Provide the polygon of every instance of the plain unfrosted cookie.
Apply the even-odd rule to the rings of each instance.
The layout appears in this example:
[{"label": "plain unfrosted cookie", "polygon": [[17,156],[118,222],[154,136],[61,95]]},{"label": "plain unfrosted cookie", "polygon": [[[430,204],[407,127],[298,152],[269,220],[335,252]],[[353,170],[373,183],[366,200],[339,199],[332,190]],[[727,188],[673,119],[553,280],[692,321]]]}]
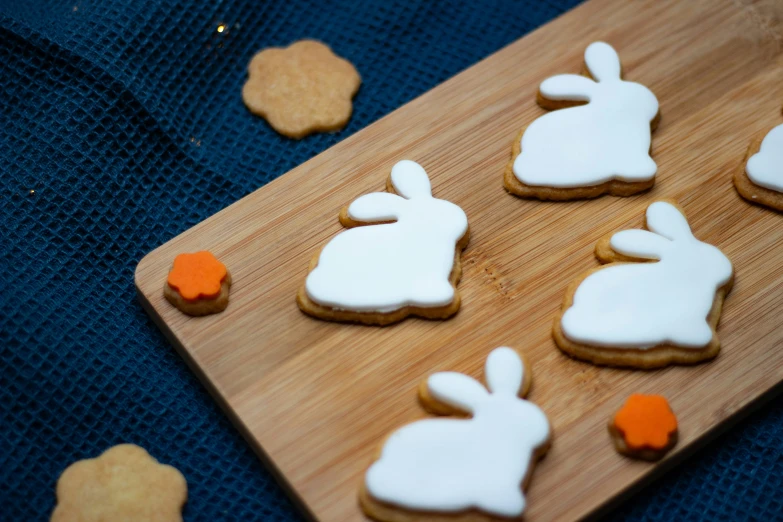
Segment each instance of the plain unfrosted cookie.
[{"label": "plain unfrosted cookie", "polygon": [[217,260],[211,252],[204,251],[193,253],[184,253],[175,257],[172,268],[164,285],[164,295],[167,300],[185,314],[193,316],[202,316],[222,312],[228,306],[231,281],[231,276],[224,264]]},{"label": "plain unfrosted cookie", "polygon": [[537,100],[542,108],[554,111],[540,117],[519,134],[514,143],[511,157],[504,174],[504,187],[516,196],[546,200],[569,200],[596,197],[606,193],[617,196],[628,196],[652,188],[658,167],[651,157],[651,134],[660,121],[658,101],[654,94],[643,85],[623,80],[620,60],[615,50],[604,42],[594,42],[585,51],[585,63],[589,76],[566,74],[551,77],[540,85]]},{"label": "plain unfrosted cookie", "polygon": [[678,424],[677,419],[668,402],[662,395],[652,395],[632,394],[623,405],[612,417],[609,422],[608,428],[616,449],[619,453],[634,458],[653,461],[658,460],[676,445],[678,437]]},{"label": "plain unfrosted cookie", "polygon": [[420,165],[404,159],[395,165],[387,182],[388,193],[372,193],[360,197],[340,212],[339,220],[348,230],[342,232],[330,241],[311,261],[309,274],[297,295],[297,303],[303,312],[321,319],[383,325],[399,321],[410,315],[433,319],[446,319],[457,312],[461,303],[457,285],[461,276],[461,253],[469,241],[468,220],[463,210],[453,203],[433,197],[428,175]]},{"label": "plain unfrosted cookie", "polygon": [[750,145],[741,167],[736,170],[734,177],[734,183],[741,196],[750,202],[765,206],[783,212],[783,125],[779,125],[763,136],[758,136]]},{"label": "plain unfrosted cookie", "polygon": [[659,201],[648,206],[646,214],[646,230],[625,230],[603,238],[596,246],[596,256],[604,266],[588,271],[568,287],[561,311],[554,321],[553,336],[559,348],[571,356],[597,364],[643,368],[653,368],[674,364],[692,364],[715,357],[721,349],[717,329],[724,300],[733,285],[734,274],[731,262],[718,248],[695,238],[681,208],[675,202]]},{"label": "plain unfrosted cookie", "polygon": [[109,449],[97,458],[82,460],[70,465],[59,478],[56,489],[57,505],[51,516],[51,522],[182,522],[181,511],[187,499],[187,483],[182,474],[173,467],[160,464],[143,449],[131,444],[122,444]]},{"label": "plain unfrosted cookie", "polygon": [[340,130],[347,124],[352,113],[352,99],[358,90],[362,80],[352,63],[335,55],[328,46],[318,41],[301,40],[285,48],[270,48],[261,51],[254,56],[248,66],[249,77],[242,90],[243,101],[252,112],[264,118],[277,132],[291,138],[299,139],[315,132],[328,132]]},{"label": "plain unfrosted cookie", "polygon": [[531,385],[530,364],[512,348],[502,347],[492,351],[487,358],[485,370],[487,388],[467,375],[454,372],[442,372],[431,375],[420,387],[420,402],[430,412],[458,417],[420,420],[402,427],[389,436],[366,473],[359,495],[361,506],[368,516],[384,522],[443,522],[448,521],[473,522],[521,518],[526,506],[525,490],[536,462],[544,455],[550,445],[551,427],[545,414],[538,406],[524,399]]}]

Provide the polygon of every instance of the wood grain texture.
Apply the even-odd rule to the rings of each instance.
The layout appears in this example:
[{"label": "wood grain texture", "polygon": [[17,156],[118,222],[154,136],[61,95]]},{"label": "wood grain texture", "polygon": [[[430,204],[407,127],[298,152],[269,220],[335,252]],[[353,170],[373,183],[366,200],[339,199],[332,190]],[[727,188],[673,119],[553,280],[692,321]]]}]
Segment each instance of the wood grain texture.
[{"label": "wood grain texture", "polygon": [[[537,466],[528,489],[527,520],[574,520],[596,513],[673,464],[760,398],[783,389],[783,323],[783,222],[780,214],[746,203],[733,188],[732,177],[753,135],[779,124],[783,79],[783,3],[776,0],[750,2],[722,0],[662,1],[592,0],[504,49],[156,249],[138,264],[136,282],[141,302],[260,455],[310,514],[324,521],[355,522],[363,519],[357,498],[362,475],[382,439],[399,426],[425,416],[414,398],[419,380],[438,370],[455,370],[480,378],[487,353],[506,344],[528,355],[536,376],[528,398],[547,412],[554,430],[552,449]],[[647,372],[602,368],[568,358],[554,345],[551,328],[569,282],[597,264],[593,252],[596,241],[608,232],[641,227],[645,208],[654,200],[669,197],[681,202],[696,237],[719,247],[734,263],[737,283],[726,301],[719,331],[723,349],[712,363]],[[394,162],[404,158],[416,160],[428,171],[439,196],[464,208],[471,224],[471,243],[463,253],[462,310],[447,322],[409,319],[385,328],[330,323],[307,317],[294,302],[313,254],[342,229],[336,218],[340,208],[362,194],[380,190]],[[539,82],[554,74],[579,68],[586,45],[601,38],[619,50],[627,76],[651,88],[660,100],[663,119],[652,140],[659,171],[654,189],[639,196],[557,203],[518,199],[502,189],[501,176],[517,132],[545,112],[534,101]],[[630,393],[664,393],[680,420],[680,444],[658,464],[635,462],[616,454],[606,430],[606,421]],[[200,318],[186,317],[164,300],[162,287],[175,254],[209,249],[230,268],[234,279],[229,307],[221,314]]]}]

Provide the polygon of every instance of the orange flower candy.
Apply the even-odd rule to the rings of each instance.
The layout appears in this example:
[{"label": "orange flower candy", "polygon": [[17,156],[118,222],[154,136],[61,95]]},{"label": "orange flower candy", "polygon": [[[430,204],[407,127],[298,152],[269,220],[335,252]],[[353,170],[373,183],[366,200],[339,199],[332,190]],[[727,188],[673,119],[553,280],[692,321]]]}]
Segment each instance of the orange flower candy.
[{"label": "orange flower candy", "polygon": [[665,450],[672,440],[677,431],[677,420],[666,399],[659,395],[652,395],[632,394],[621,409],[614,416],[614,426],[619,433],[630,450],[638,450],[649,449],[657,451]]},{"label": "orange flower candy", "polygon": [[187,253],[179,254],[174,260],[173,267],[168,276],[168,285],[179,293],[182,298],[188,301],[196,301],[200,299],[214,299],[221,293],[221,286],[227,275],[227,271],[225,265],[216,259],[212,253],[207,251],[201,251],[196,253]]}]

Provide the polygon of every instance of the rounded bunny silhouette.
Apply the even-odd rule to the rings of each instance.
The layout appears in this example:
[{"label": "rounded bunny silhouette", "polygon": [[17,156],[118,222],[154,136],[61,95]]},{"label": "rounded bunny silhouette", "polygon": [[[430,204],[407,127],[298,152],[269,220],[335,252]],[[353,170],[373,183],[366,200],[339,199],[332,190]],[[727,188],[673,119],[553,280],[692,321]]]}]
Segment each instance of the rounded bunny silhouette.
[{"label": "rounded bunny silhouette", "polygon": [[573,74],[558,75],[545,80],[540,86],[540,95],[549,100],[587,102],[586,104],[554,111],[535,120],[524,132],[521,142],[521,152],[513,162],[513,173],[519,181],[527,185],[560,188],[570,188],[592,186],[616,179],[626,182],[638,182],[653,179],[658,167],[650,156],[651,140],[651,122],[657,117],[659,105],[656,97],[646,86],[621,79],[621,63],[616,51],[605,42],[594,42],[585,51],[585,63],[593,79]]},{"label": "rounded bunny silhouette", "polygon": [[413,161],[403,160],[394,165],[389,179],[395,193],[373,193],[358,197],[347,209],[347,219],[367,226],[358,226],[342,232],[329,242],[320,253],[315,267],[307,276],[305,287],[307,297],[317,304],[336,310],[349,310],[354,312],[387,313],[407,307],[429,308],[447,306],[455,300],[455,288],[452,276],[455,264],[455,248],[468,232],[468,220],[463,210],[454,203],[432,197],[430,181],[424,169]]},{"label": "rounded bunny silhouette", "polygon": [[548,419],[538,406],[522,398],[529,384],[529,376],[525,376],[525,364],[513,348],[501,347],[492,351],[487,359],[485,371],[489,392],[476,380],[456,372],[435,373],[427,379],[426,388],[431,399],[472,415],[471,419],[428,419],[415,422],[399,429],[386,440],[379,459],[369,467],[365,479],[365,487],[370,498],[408,510],[444,512],[448,513],[476,509],[495,515],[512,517],[520,515],[525,509],[523,486],[532,469],[532,464],[548,445],[550,430]]},{"label": "rounded bunny silhouette", "polygon": [[626,230],[614,234],[610,241],[611,248],[620,254],[644,259],[659,260],[654,263],[620,263],[599,269],[585,278],[574,292],[572,306],[565,311],[560,322],[563,334],[571,341],[592,346],[643,349],[668,344],[684,348],[703,348],[713,340],[714,328],[708,321],[718,289],[728,284],[733,278],[733,268],[729,259],[715,246],[702,242],[694,237],[684,215],[672,204],[660,201],[650,204],[646,216],[648,230]]},{"label": "rounded bunny silhouette", "polygon": [[783,124],[772,129],[764,138],[757,153],[753,154],[748,160],[746,166],[746,172],[751,181],[756,184],[767,189],[779,192],[783,192]]},{"label": "rounded bunny silhouette", "polygon": [[749,202],[783,212],[783,125],[778,125],[765,134],[756,136],[750,143],[743,164],[735,172],[733,178],[735,187],[740,195]]}]

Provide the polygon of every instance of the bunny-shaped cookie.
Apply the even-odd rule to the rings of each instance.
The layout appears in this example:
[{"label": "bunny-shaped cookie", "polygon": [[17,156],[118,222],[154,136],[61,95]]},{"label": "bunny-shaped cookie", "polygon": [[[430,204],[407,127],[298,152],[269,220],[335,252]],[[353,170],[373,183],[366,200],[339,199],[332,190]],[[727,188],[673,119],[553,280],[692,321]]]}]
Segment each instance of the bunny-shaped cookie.
[{"label": "bunny-shaped cookie", "polygon": [[741,196],[751,203],[762,205],[783,212],[783,123],[762,136],[756,137],[750,144],[744,162],[735,172],[734,179],[735,186]]},{"label": "bunny-shaped cookie", "polygon": [[720,346],[716,332],[723,301],[733,282],[733,268],[729,259],[716,247],[700,241],[694,237],[683,213],[673,203],[658,201],[649,206],[646,213],[647,230],[624,230],[597,244],[596,252],[601,262],[658,260],[654,263],[615,263],[592,271],[571,286],[567,292],[561,315],[555,322],[554,335],[558,346],[570,355],[600,364],[653,368],[673,363],[694,363],[717,356]]},{"label": "bunny-shaped cookie", "polygon": [[514,517],[521,515],[525,507],[524,487],[536,460],[546,451],[550,437],[550,426],[547,418],[538,406],[521,398],[526,394],[530,384],[529,372],[520,356],[512,348],[502,347],[492,351],[487,359],[485,371],[490,394],[477,380],[456,372],[436,373],[429,377],[422,392],[423,404],[434,403],[434,410],[444,411],[444,405],[473,415],[468,419],[428,419],[415,422],[399,429],[386,440],[378,460],[368,469],[360,498],[366,514],[381,520],[404,520],[404,513],[421,512],[455,513],[470,510],[478,510],[492,515]]},{"label": "bunny-shaped cookie", "polygon": [[388,189],[397,193],[372,193],[360,197],[341,213],[340,220],[346,227],[355,227],[341,233],[326,245],[311,265],[311,270],[297,298],[300,308],[307,313],[325,319],[362,322],[368,324],[386,324],[400,320],[411,314],[432,318],[446,318],[458,310],[460,301],[456,286],[461,274],[460,253],[467,244],[469,235],[467,217],[460,207],[447,201],[433,198],[429,179],[423,168],[413,161],[403,160],[393,166]]},{"label": "bunny-shaped cookie", "polygon": [[585,63],[593,79],[575,74],[558,75],[545,80],[540,86],[538,101],[544,108],[561,109],[544,115],[529,125],[515,145],[512,160],[505,172],[504,185],[511,193],[524,197],[559,200],[592,197],[607,193],[625,196],[650,188],[654,183],[657,166],[650,156],[652,128],[657,125],[659,104],[655,95],[643,85],[622,80],[620,59],[614,49],[606,43],[594,42],[585,51]]}]

